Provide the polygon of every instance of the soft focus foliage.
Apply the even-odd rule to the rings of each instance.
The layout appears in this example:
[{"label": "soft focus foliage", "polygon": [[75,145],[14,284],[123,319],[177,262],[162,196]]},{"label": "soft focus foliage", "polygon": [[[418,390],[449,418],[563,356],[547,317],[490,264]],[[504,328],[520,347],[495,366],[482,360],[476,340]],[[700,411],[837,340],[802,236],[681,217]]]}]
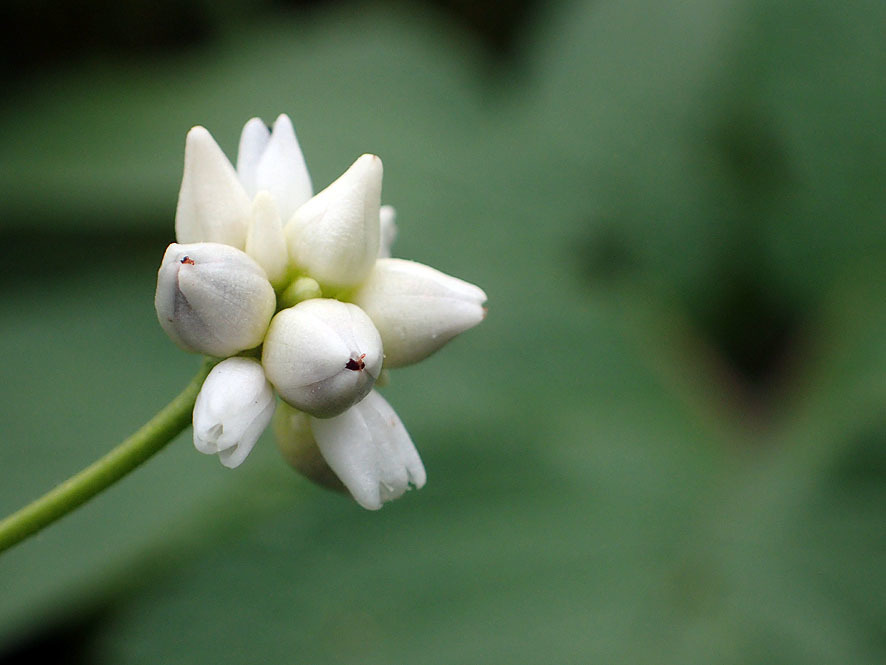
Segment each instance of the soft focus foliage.
[{"label": "soft focus foliage", "polygon": [[13,663],[43,645],[82,663],[445,663],[878,664],[886,661],[886,533],[886,267],[886,63],[884,2],[735,0],[545,2],[507,60],[492,61],[472,36],[418,4],[343,5],[305,13],[220,13],[214,34],[187,49],[74,60],[11,86],[0,109],[2,232],[0,513],[7,513],[82,467],[154,413],[193,374],[198,360],[173,348],[157,325],[152,306],[157,255],[171,241],[184,135],[193,124],[207,125],[229,155],[246,118],[290,113],[316,183],[330,182],[364,151],[385,159],[384,201],[395,204],[401,236],[393,251],[482,285],[490,297],[489,319],[445,354],[397,373],[382,394],[395,404],[429,471],[426,489],[373,515],[310,484],[283,463],[268,434],[235,476],[193,452],[186,435],[127,480],[0,560],[0,650]]}]

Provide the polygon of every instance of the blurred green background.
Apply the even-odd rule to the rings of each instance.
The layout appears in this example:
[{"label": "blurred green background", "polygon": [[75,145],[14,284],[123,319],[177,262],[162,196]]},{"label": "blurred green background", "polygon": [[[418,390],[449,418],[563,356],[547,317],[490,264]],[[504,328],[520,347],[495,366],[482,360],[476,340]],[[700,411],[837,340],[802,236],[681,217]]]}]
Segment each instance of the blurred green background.
[{"label": "blurred green background", "polygon": [[123,482],[37,537],[0,557],[0,662],[90,663],[431,663],[882,664],[886,654],[886,2],[724,0],[540,2],[112,2],[10,2],[5,5],[4,78],[0,110],[0,513],[9,513],[96,458],[158,410],[195,372],[200,360],[176,350],[156,323],[152,302],[156,269],[170,241],[187,128],[203,123],[233,159],[240,128],[249,117],[291,114],[318,190],[364,152],[381,154],[386,168],[383,201],[397,206],[400,235],[395,252],[482,285],[491,298],[489,319],[425,363],[395,373],[385,395],[404,420],[428,468],[429,485],[374,513],[312,485],[285,466],[268,435],[236,473],[193,451],[189,432]]}]

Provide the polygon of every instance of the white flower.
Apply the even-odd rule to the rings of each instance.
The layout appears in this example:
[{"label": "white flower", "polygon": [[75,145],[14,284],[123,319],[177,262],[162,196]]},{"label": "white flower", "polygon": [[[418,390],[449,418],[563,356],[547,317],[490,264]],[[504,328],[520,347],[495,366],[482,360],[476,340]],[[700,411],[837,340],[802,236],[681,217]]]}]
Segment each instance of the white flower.
[{"label": "white flower", "polygon": [[324,288],[341,289],[357,285],[368,275],[378,254],[380,238],[380,199],[383,167],[380,159],[374,155],[363,155],[338,179],[299,208],[286,225],[285,230],[291,259],[295,267],[311,276]]},{"label": "white flower", "polygon": [[220,357],[226,357],[261,344],[275,308],[274,292],[261,267],[242,251],[226,245],[215,243],[199,243],[183,245],[173,243],[168,247],[159,270],[155,301],[155,307],[160,324],[175,343],[185,350]]},{"label": "white flower", "polygon": [[400,367],[418,362],[437,350],[458,334],[478,324],[484,318],[486,295],[480,288],[419,263],[405,260],[388,258],[378,260],[368,278],[351,299],[370,316],[381,336],[385,353],[385,366],[391,368]]},{"label": "white flower", "polygon": [[355,305],[330,299],[311,299],[279,312],[272,321],[263,345],[262,362],[266,375],[283,399],[292,406],[318,417],[331,417],[341,413],[363,398],[371,389],[380,372],[383,358],[381,340],[369,317]]},{"label": "white flower", "polygon": [[274,393],[263,372],[261,366],[256,360],[240,357],[232,357],[216,365],[205,380],[196,401],[193,413],[194,443],[198,451],[207,454],[218,454],[221,463],[228,468],[235,468],[243,462],[272,418],[275,407]]},{"label": "white flower", "polygon": [[256,355],[261,346],[261,358],[231,357],[217,365],[204,384],[194,410],[194,442],[199,451],[218,454],[223,464],[233,467],[241,463],[267,425],[275,406],[274,391],[281,397],[276,427],[278,443],[287,460],[303,473],[327,486],[337,486],[336,475],[362,507],[373,509],[426,481],[425,472],[411,439],[393,409],[372,389],[383,368],[396,368],[418,362],[484,318],[486,295],[480,288],[418,263],[390,258],[397,231],[394,208],[381,205],[383,167],[379,156],[365,154],[316,196],[290,119],[280,114],[271,130],[255,117],[244,126],[240,139],[236,170],[204,127],[194,127],[187,136],[184,171],[176,214],[177,242],[169,247],[159,271],[155,303],[160,324],[180,347],[214,356]]},{"label": "white flower", "polygon": [[325,460],[361,506],[371,510],[380,509],[383,503],[400,497],[410,486],[421,488],[426,482],[425,469],[409,435],[395,411],[376,391],[372,391],[360,402],[340,415],[329,419],[311,418],[310,425],[317,445]]}]

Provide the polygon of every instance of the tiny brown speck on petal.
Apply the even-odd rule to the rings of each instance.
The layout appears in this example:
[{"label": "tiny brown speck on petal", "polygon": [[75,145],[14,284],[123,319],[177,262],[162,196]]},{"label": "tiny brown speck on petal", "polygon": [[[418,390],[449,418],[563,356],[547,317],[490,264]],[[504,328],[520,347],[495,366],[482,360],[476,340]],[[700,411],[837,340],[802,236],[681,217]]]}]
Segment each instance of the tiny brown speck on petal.
[{"label": "tiny brown speck on petal", "polygon": [[359,359],[354,359],[352,358],[348,360],[345,367],[350,370],[355,371],[360,371],[365,368],[365,364],[364,359],[366,355],[364,352]]}]

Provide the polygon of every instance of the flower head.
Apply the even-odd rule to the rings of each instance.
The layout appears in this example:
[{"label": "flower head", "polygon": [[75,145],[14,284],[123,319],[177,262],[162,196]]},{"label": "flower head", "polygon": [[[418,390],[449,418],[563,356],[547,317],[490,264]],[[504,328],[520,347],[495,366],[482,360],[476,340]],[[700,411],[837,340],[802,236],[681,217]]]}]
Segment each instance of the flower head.
[{"label": "flower head", "polygon": [[256,117],[247,123],[241,135],[236,170],[204,127],[196,127],[187,134],[184,171],[176,216],[177,243],[169,246],[159,272],[155,302],[159,321],[171,338],[185,350],[226,358],[212,371],[203,386],[194,410],[194,442],[201,452],[218,454],[222,463],[232,468],[243,461],[272,417],[276,393],[283,402],[275,429],[283,455],[301,472],[329,486],[334,473],[360,505],[371,510],[426,482],[424,467],[400,418],[373,387],[383,368],[397,368],[420,361],[484,318],[486,296],[480,288],[418,263],[389,258],[397,231],[394,208],[381,205],[382,163],[376,155],[362,155],[337,180],[315,195],[291,121],[281,114],[270,129]]}]

